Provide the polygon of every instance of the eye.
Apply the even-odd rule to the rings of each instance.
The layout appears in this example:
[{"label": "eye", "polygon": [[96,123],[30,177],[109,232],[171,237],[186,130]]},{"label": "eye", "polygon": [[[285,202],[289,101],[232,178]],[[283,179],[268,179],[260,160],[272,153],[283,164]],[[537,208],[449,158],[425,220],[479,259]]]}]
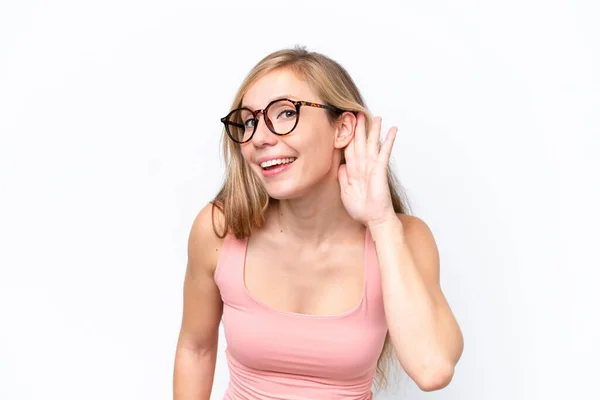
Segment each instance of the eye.
[{"label": "eye", "polygon": [[[244,122],[244,125],[249,128],[253,128],[254,126],[253,124],[257,121],[254,119],[249,119]],[[251,124],[253,125],[250,125]]]},{"label": "eye", "polygon": [[296,115],[296,110],[290,109],[286,110],[284,110],[279,114],[278,118],[284,115],[284,118],[294,118]]}]

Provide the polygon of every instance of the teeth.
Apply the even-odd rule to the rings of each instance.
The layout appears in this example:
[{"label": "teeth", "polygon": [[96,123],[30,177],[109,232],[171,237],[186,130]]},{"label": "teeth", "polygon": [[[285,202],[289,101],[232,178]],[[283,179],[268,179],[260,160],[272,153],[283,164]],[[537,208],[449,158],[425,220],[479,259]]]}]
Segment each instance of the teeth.
[{"label": "teeth", "polygon": [[292,158],[275,159],[264,162],[259,165],[263,168],[266,168],[274,165],[281,164],[285,164],[293,162],[296,159],[292,157]]}]

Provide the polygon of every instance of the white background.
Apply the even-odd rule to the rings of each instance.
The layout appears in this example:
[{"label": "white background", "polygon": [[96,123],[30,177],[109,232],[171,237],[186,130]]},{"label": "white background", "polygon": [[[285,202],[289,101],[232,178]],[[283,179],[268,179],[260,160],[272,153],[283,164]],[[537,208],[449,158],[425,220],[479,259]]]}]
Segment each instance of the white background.
[{"label": "white background", "polygon": [[[192,220],[221,185],[224,168],[220,152],[221,122],[243,77],[258,60],[271,51],[299,44],[333,57],[348,69],[361,89],[372,112],[383,117],[384,131],[392,125],[400,127],[392,159],[416,214],[431,226],[441,251],[443,288],[464,332],[465,350],[452,383],[441,392],[422,393],[406,378],[380,399],[599,399],[599,287],[600,55],[598,43],[600,8],[594,1],[400,2],[385,7],[376,2],[255,1],[206,6],[197,1],[4,1],[0,6],[0,400],[171,399],[173,358],[180,322],[187,239]],[[221,341],[212,398],[221,398],[229,379]]]}]

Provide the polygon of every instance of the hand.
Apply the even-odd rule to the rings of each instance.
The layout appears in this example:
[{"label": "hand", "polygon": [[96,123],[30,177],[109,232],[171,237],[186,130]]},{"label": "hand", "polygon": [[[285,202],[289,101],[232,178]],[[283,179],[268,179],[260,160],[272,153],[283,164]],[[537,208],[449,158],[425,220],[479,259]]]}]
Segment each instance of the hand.
[{"label": "hand", "polygon": [[343,204],[352,218],[368,226],[383,222],[392,217],[396,218],[392,203],[387,177],[387,169],[393,145],[398,128],[394,126],[389,130],[384,142],[379,149],[381,122],[381,117],[374,118],[368,139],[366,133],[366,116],[360,112],[357,119],[357,124],[352,141],[347,145],[344,151],[346,162],[339,167],[338,176],[341,188],[341,196]]}]

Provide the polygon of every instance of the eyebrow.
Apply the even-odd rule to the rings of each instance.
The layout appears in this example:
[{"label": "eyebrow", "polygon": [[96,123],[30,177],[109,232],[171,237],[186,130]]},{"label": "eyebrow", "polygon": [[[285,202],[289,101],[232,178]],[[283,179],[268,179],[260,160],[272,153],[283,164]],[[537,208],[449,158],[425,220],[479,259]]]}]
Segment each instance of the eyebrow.
[{"label": "eyebrow", "polygon": [[[282,94],[280,95],[275,96],[271,98],[270,98],[264,106],[266,107],[266,105],[274,100],[286,98],[294,100],[296,99],[296,96],[289,94]],[[241,108],[248,108],[252,110],[256,110],[257,109],[249,106],[250,105],[244,104],[242,102]]]}]

